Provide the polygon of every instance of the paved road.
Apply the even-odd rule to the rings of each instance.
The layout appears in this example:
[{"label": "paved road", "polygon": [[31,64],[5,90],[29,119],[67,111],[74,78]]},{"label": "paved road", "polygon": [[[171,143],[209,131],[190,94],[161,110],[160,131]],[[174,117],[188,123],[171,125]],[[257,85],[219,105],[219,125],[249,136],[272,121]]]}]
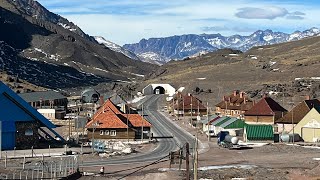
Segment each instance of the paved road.
[{"label": "paved road", "polygon": [[[191,150],[190,151],[192,154],[192,148],[195,141],[193,136],[187,132],[181,129],[176,125],[169,119],[162,114],[159,108],[159,101],[166,97],[162,95],[152,95],[145,98],[143,103],[144,105],[144,114],[148,116],[144,117],[153,125],[153,130],[154,136],[173,136],[174,138],[159,139],[157,146],[154,150],[148,152],[136,154],[127,155],[122,157],[114,157],[105,160],[85,161],[80,164],[80,167],[99,166],[104,165],[108,165],[135,164],[143,162],[152,162],[164,157],[168,155],[169,152],[177,150],[187,142],[189,142]],[[28,168],[31,169],[36,168],[29,165]]]},{"label": "paved road", "polygon": [[129,164],[137,163],[142,162],[154,161],[159,159],[169,154],[170,151],[178,150],[179,146],[183,146],[187,142],[189,142],[191,148],[194,143],[194,139],[192,135],[181,129],[174,124],[158,110],[159,106],[159,100],[166,97],[162,95],[153,95],[151,96],[147,96],[144,102],[144,114],[148,115],[145,117],[153,126],[153,132],[155,136],[173,136],[174,138],[163,139],[159,139],[158,146],[153,151],[139,154],[134,154],[123,157],[116,157],[111,159],[99,161],[85,161],[82,166],[91,166],[106,165]]}]

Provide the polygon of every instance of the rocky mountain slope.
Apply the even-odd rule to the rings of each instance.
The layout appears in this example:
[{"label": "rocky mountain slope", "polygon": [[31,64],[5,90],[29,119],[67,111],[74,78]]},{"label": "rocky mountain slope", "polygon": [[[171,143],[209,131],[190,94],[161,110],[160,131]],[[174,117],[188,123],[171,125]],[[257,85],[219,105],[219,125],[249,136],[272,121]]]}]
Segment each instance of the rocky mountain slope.
[{"label": "rocky mountain slope", "polygon": [[125,49],[119,45],[107,40],[103,37],[99,36],[94,36],[94,39],[100,44],[102,44],[108,48],[116,52],[122,53],[123,54],[128,57],[132,59],[141,61],[137,55],[130,51]]},{"label": "rocky mountain slope", "polygon": [[229,49],[218,50],[201,56],[180,61],[172,61],[162,66],[149,77],[141,86],[151,83],[169,83],[177,87],[186,87],[186,91],[203,96],[204,101],[208,101],[212,103],[218,102],[222,96],[232,92],[237,89],[247,91],[252,98],[259,98],[265,93],[272,95],[281,103],[287,106],[290,101],[298,101],[302,99],[307,95],[320,98],[320,75],[319,73],[320,63],[319,59],[320,55],[320,37],[313,37],[301,40],[284,43],[253,48],[245,53]]},{"label": "rocky mountain slope", "polygon": [[0,32],[2,68],[10,74],[16,73],[19,77],[37,85],[54,88],[82,86],[109,81],[126,81],[140,77],[148,73],[157,66],[151,64],[133,60],[120,53],[112,51],[104,46],[99,44],[92,38],[85,34],[77,27],[63,18],[48,11],[35,1],[29,0],[25,1],[23,0],[0,0]]},{"label": "rocky mountain slope", "polygon": [[139,43],[131,44],[127,44],[122,47],[129,50],[135,53],[141,58],[154,60],[158,61],[167,62],[172,59],[182,59],[189,56],[195,56],[220,49],[227,48],[231,48],[237,50],[246,51],[253,47],[258,46],[274,44],[303,39],[304,38],[319,35],[320,31],[318,28],[313,28],[301,32],[297,31],[291,34],[284,33],[280,32],[274,32],[271,30],[267,30],[263,31],[259,30],[248,36],[235,35],[231,36],[223,36],[220,34],[208,34],[194,35],[192,34],[188,35],[174,36],[162,38],[151,38],[147,40],[143,38]]}]

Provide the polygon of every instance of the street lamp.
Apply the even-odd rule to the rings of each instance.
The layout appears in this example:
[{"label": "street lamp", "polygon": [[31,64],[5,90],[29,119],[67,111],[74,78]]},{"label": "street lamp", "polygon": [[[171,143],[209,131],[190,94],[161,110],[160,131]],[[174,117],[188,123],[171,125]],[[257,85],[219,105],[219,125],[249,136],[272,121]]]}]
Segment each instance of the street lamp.
[{"label": "street lamp", "polygon": [[295,143],[294,134],[294,102],[287,102],[292,105],[292,111],[291,109],[292,114],[291,118],[292,128],[292,143],[294,144]]}]

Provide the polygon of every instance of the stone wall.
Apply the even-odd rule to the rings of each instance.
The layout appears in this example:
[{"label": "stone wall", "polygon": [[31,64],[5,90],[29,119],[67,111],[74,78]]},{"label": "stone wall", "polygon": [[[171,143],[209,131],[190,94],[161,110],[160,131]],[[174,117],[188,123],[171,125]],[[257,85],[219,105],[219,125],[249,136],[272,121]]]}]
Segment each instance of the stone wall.
[{"label": "stone wall", "polygon": [[37,147],[38,144],[39,146],[39,135],[38,130],[40,126],[39,123],[38,123],[34,121],[29,121],[31,122],[16,122],[16,148],[19,149],[28,149],[32,147],[32,146]]}]

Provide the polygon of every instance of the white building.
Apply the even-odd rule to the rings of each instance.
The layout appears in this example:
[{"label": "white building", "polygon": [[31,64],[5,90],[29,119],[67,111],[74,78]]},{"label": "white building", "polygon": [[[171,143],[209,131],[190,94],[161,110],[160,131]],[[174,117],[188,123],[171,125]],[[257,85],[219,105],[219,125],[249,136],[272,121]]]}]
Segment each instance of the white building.
[{"label": "white building", "polygon": [[176,89],[169,84],[150,84],[148,85],[144,88],[143,88],[142,92],[144,95],[157,94],[165,94],[171,96],[175,95]]}]

